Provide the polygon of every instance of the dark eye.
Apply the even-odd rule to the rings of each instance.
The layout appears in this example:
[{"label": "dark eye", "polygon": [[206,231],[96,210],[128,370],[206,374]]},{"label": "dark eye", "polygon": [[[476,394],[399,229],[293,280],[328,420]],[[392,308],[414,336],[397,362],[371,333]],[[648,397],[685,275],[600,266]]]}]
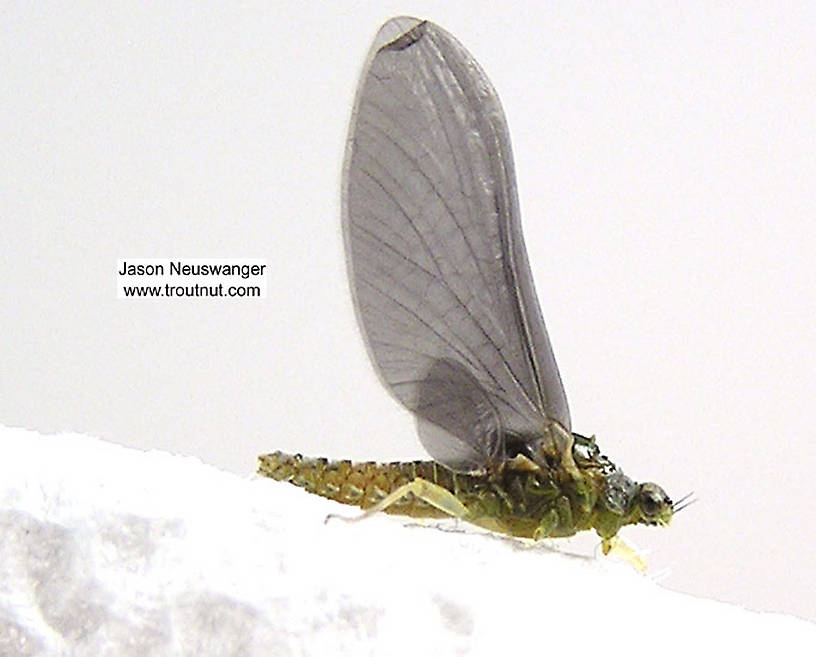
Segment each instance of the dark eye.
[{"label": "dark eye", "polygon": [[644,484],[641,488],[638,500],[640,508],[645,516],[652,517],[659,515],[667,500],[667,496],[657,486]]},{"label": "dark eye", "polygon": [[660,506],[660,499],[656,497],[653,493],[647,493],[641,497],[641,509],[648,515],[652,515],[656,514]]}]

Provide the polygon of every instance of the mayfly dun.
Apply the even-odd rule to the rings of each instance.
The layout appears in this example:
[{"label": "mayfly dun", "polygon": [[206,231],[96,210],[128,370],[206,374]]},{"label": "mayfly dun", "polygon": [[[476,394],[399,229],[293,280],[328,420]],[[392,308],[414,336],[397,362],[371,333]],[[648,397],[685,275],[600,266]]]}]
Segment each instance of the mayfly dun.
[{"label": "mayfly dun", "polygon": [[386,389],[416,417],[420,441],[434,460],[402,463],[355,463],[273,453],[259,457],[260,474],[296,484],[313,493],[368,510],[418,517],[455,517],[496,532],[532,539],[567,536],[594,528],[608,553],[621,527],[631,524],[666,525],[679,508],[656,483],[635,483],[600,452],[595,440],[572,432],[567,401],[538,302],[523,240],[508,128],[497,94],[478,64],[456,39],[435,24],[411,18],[394,18],[381,27],[364,68],[351,121],[343,178],[343,227],[350,284],[358,319],[373,364]]}]

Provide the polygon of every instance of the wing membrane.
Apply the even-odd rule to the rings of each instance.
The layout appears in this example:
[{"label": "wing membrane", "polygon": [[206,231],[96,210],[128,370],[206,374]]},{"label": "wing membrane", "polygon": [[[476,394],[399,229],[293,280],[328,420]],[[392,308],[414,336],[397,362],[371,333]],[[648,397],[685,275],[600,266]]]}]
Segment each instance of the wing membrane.
[{"label": "wing membrane", "polygon": [[400,18],[389,21],[378,33],[358,90],[344,169],[344,230],[350,279],[358,317],[375,369],[391,393],[418,416],[422,444],[439,461],[461,469],[479,468],[500,458],[506,435],[534,441],[551,420],[570,430],[568,405],[537,300],[522,236],[509,136],[498,97],[478,64],[451,35],[429,22]]}]

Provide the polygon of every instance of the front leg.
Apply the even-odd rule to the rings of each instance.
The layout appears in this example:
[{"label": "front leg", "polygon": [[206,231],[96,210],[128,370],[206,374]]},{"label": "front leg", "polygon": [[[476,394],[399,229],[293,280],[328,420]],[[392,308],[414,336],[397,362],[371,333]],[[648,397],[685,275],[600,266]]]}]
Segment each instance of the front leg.
[{"label": "front leg", "polygon": [[635,547],[626,543],[623,539],[616,535],[610,538],[604,538],[602,541],[602,550],[604,555],[615,554],[628,563],[641,573],[646,573],[648,566],[645,556]]}]

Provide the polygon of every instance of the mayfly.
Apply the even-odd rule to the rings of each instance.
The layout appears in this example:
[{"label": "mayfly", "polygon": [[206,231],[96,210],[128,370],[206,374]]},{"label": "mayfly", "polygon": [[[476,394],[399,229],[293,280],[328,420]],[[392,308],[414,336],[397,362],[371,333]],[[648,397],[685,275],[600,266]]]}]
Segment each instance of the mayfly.
[{"label": "mayfly", "polygon": [[595,440],[572,432],[567,400],[539,306],[523,240],[508,128],[497,94],[479,65],[457,40],[435,24],[406,17],[389,20],[378,32],[363,72],[352,116],[343,176],[343,228],[349,277],[358,321],[376,371],[388,391],[415,415],[420,441],[434,460],[402,463],[355,463],[275,453],[260,456],[259,473],[300,486],[313,493],[367,510],[419,517],[454,517],[497,532],[532,539],[567,536],[594,528],[608,553],[621,526],[632,524],[667,525],[678,507],[656,483],[635,483],[600,452]]}]

